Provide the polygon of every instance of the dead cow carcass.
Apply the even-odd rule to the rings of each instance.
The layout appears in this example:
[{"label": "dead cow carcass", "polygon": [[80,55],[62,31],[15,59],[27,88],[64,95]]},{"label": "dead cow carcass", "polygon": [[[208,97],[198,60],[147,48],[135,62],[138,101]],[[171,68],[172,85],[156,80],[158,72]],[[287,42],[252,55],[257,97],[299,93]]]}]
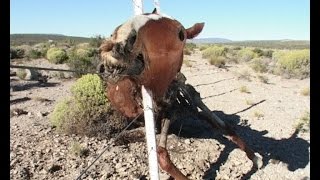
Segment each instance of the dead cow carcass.
[{"label": "dead cow carcass", "polygon": [[[155,12],[136,16],[116,28],[111,37],[105,40],[100,47],[102,63],[99,66],[99,71],[108,75],[105,79],[107,83],[107,95],[113,107],[129,118],[133,118],[142,113],[141,98],[141,86],[143,85],[152,92],[155,105],[158,109],[157,115],[157,119],[170,119],[170,115],[174,110],[173,106],[178,104],[189,107],[191,111],[198,113],[201,118],[207,120],[213,127],[222,129],[225,134],[244,151],[256,166],[260,160],[255,154],[237,135],[228,124],[213,114],[201,100],[200,95],[191,85],[185,83],[185,79],[183,75],[180,71],[183,59],[183,49],[186,43],[186,39],[190,39],[198,35],[204,27],[204,23],[196,23],[192,27],[185,29],[181,23],[170,17]],[[166,120],[167,124],[162,130],[162,132],[167,132],[169,125],[168,120]],[[199,107],[202,111],[198,112]]]}]

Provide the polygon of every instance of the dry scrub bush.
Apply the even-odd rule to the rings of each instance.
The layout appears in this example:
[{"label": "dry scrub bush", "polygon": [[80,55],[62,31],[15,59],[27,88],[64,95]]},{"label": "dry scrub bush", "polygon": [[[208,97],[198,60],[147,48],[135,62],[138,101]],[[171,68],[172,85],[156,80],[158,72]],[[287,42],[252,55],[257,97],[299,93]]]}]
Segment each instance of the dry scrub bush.
[{"label": "dry scrub bush", "polygon": [[310,88],[308,87],[303,88],[300,92],[301,94],[301,95],[305,96],[309,96],[310,94]]},{"label": "dry scrub bush", "polygon": [[78,70],[78,72],[72,74],[76,77],[80,77],[87,72],[92,72],[96,71],[96,68],[99,61],[98,56],[98,50],[94,48],[70,48],[67,53],[68,55],[68,59],[67,63],[70,68]]},{"label": "dry scrub bush", "polygon": [[110,137],[114,133],[118,132],[124,128],[127,124],[127,119],[121,116],[111,108],[110,104],[105,94],[105,88],[103,82],[98,75],[87,74],[83,76],[79,79],[76,82],[71,88],[71,92],[72,96],[59,102],[50,116],[50,120],[52,125],[56,127],[58,131],[68,134],[75,134],[91,136],[96,136],[98,135]]},{"label": "dry scrub bush", "polygon": [[209,57],[209,62],[210,64],[220,68],[225,66],[226,62],[226,58],[222,56],[217,56],[213,55]]},{"label": "dry scrub bush", "polygon": [[66,51],[60,48],[52,47],[54,48],[50,48],[47,52],[47,59],[52,63],[56,64],[60,64],[64,62],[68,57]]},{"label": "dry scrub bush", "polygon": [[245,86],[241,86],[239,90],[240,92],[245,93],[250,93],[249,89]]},{"label": "dry scrub bush", "polygon": [[308,132],[310,128],[310,113],[311,112],[307,111],[298,119],[298,123],[296,125],[296,130],[300,132]]},{"label": "dry scrub bush", "polygon": [[192,64],[190,60],[188,59],[184,59],[183,61],[183,65],[184,64],[188,67],[192,67]]},{"label": "dry scrub bush", "polygon": [[309,77],[310,77],[310,51],[309,49],[305,49],[303,50],[299,50],[281,51],[277,51],[273,53],[273,58],[276,62],[276,66],[274,72],[276,74],[281,75],[287,78],[292,78],[290,77],[302,79]]},{"label": "dry scrub bush", "polygon": [[245,62],[247,62],[256,57],[257,57],[257,54],[252,51],[252,50],[248,48],[244,48],[238,51],[236,56],[238,57],[240,61]]},{"label": "dry scrub bush", "polygon": [[225,56],[228,50],[227,48],[222,46],[218,46],[214,45],[215,46],[211,46],[202,51],[202,57],[205,58],[210,58],[212,56],[217,56],[215,57],[221,56]]},{"label": "dry scrub bush", "polygon": [[268,71],[268,62],[261,58],[256,58],[252,59],[250,63],[250,67],[256,72],[260,73],[264,73]]},{"label": "dry scrub bush", "polygon": [[258,75],[257,78],[258,78],[260,82],[264,83],[268,83],[269,80],[268,77],[262,75]]},{"label": "dry scrub bush", "polygon": [[243,79],[244,80],[251,81],[251,76],[250,72],[246,69],[244,69],[240,70],[238,73],[237,71],[237,75],[238,79]]}]

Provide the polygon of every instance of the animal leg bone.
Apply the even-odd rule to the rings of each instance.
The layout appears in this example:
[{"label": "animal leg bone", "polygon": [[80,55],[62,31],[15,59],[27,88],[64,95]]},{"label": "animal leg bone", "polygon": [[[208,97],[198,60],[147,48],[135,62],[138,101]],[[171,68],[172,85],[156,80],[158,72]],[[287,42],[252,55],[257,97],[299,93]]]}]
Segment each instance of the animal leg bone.
[{"label": "animal leg bone", "polygon": [[164,147],[162,148],[166,148],[167,142],[167,137],[170,123],[170,119],[166,118],[165,117],[162,121],[163,125],[161,129],[160,139],[159,142],[159,146]]},{"label": "animal leg bone", "polygon": [[182,87],[181,88],[182,92],[187,100],[192,102],[193,106],[199,107],[199,108],[203,111],[198,114],[202,117],[214,128],[216,127],[224,131],[224,132],[230,139],[234,143],[239,146],[239,148],[245,152],[247,156],[253,163],[254,168],[261,168],[263,164],[262,157],[259,153],[254,153],[254,151],[246,145],[246,144],[236,133],[228,123],[223,121],[208,108],[202,101],[199,93],[192,86],[188,84]]}]

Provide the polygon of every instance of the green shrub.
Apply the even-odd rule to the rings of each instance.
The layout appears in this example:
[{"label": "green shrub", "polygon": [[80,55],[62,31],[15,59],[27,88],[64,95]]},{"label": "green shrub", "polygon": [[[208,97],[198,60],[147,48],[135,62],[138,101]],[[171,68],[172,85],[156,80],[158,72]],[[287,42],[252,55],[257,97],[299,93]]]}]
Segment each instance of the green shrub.
[{"label": "green shrub", "polygon": [[70,99],[65,99],[56,104],[54,110],[50,116],[50,120],[52,125],[60,129],[62,128],[64,122],[66,117],[67,117],[70,110],[71,104],[72,103]]},{"label": "green shrub", "polygon": [[202,51],[202,57],[205,58],[210,58],[212,56],[217,56],[215,57],[221,56],[225,56],[227,52],[227,48],[222,46],[218,46],[214,45],[216,46],[211,46],[206,49]]},{"label": "green shrub", "polygon": [[258,48],[254,48],[252,51],[257,54],[258,58],[259,57],[263,56],[264,51]]},{"label": "green shrub", "polygon": [[212,55],[212,56],[209,57],[209,62],[210,64],[220,68],[225,66],[226,62],[226,61],[225,57]]},{"label": "green shrub", "polygon": [[257,57],[256,53],[254,53],[251,49],[247,48],[245,48],[240,50],[237,52],[237,54],[238,58],[242,61],[246,62],[249,61],[254,58]]},{"label": "green shrub", "polygon": [[10,58],[13,59],[19,59],[24,57],[25,55],[25,49],[17,47],[10,47]]},{"label": "green shrub", "polygon": [[91,49],[93,48],[88,49],[84,49],[80,48],[79,49],[75,48],[72,48],[68,50],[68,61],[67,63],[70,68],[78,70],[78,71],[72,74],[76,77],[80,77],[88,72],[92,72],[96,71],[97,64],[99,63],[98,52],[96,49]]},{"label": "green shrub", "polygon": [[262,75],[258,75],[257,78],[258,78],[260,82],[264,83],[268,83],[269,80],[268,77]]},{"label": "green shrub", "polygon": [[50,48],[47,52],[47,59],[52,63],[56,64],[60,64],[64,62],[68,58],[67,54],[65,50],[59,48],[53,47],[54,48]]},{"label": "green shrub", "polygon": [[277,74],[283,75],[288,77],[289,78],[291,77],[303,79],[304,78],[310,77],[310,51],[309,49],[306,49],[302,50],[281,51],[274,52],[273,57],[274,60],[276,60],[276,69],[274,72]]},{"label": "green shrub", "polygon": [[300,92],[301,95],[305,96],[309,96],[310,94],[310,88],[308,87],[304,87],[306,88],[303,88]]},{"label": "green shrub", "polygon": [[183,51],[184,55],[191,55],[192,53],[192,51],[190,49],[186,48],[185,47]]},{"label": "green shrub", "polygon": [[298,119],[298,123],[296,125],[296,130],[300,132],[305,132],[309,131],[310,127],[310,113],[311,112],[307,111]]},{"label": "green shrub", "polygon": [[183,60],[183,64],[184,64],[188,67],[192,67],[192,64],[190,60],[186,59]]},{"label": "green shrub", "polygon": [[202,51],[208,48],[210,46],[208,45],[202,45],[199,47],[200,51]]},{"label": "green shrub", "polygon": [[105,94],[105,89],[102,81],[98,75],[97,75],[88,74],[83,76],[79,79],[77,81],[71,88],[71,92],[76,101],[81,102],[79,103],[85,102],[84,105],[95,106],[104,105],[108,102],[107,101]]},{"label": "green shrub", "polygon": [[18,69],[16,73],[17,77],[20,77],[18,78],[24,80],[26,78],[27,74],[25,70],[26,69]]},{"label": "green shrub", "polygon": [[43,57],[43,56],[42,52],[37,49],[34,49],[30,50],[30,51],[28,55],[29,58],[33,59],[37,59]]},{"label": "green shrub", "polygon": [[71,88],[71,94],[72,96],[67,99],[61,101],[56,105],[54,110],[50,116],[50,120],[53,126],[54,126],[61,132],[68,134],[77,134],[81,135],[94,136],[98,135],[111,137],[111,133],[118,132],[126,126],[128,122],[126,118],[120,115],[115,111],[111,108],[110,104],[105,94],[105,87],[102,81],[98,75],[87,74],[78,79],[75,83]]},{"label": "green shrub", "polygon": [[250,93],[249,89],[245,86],[241,86],[239,90],[240,92],[245,93]]},{"label": "green shrub", "polygon": [[263,56],[270,58],[272,58],[273,52],[275,51],[271,50],[267,50],[263,51]]},{"label": "green shrub", "polygon": [[104,39],[101,35],[99,35],[92,37],[90,40],[89,45],[96,48],[99,48],[102,43]]},{"label": "green shrub", "polygon": [[250,62],[250,66],[255,72],[262,73],[267,72],[268,68],[267,66],[268,66],[267,62],[260,58],[255,58]]}]

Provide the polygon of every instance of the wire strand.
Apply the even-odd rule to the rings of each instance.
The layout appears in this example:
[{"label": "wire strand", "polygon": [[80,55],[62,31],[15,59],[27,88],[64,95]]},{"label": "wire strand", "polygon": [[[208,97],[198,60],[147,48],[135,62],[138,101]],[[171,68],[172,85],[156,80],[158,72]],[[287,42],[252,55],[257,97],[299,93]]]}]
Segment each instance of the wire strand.
[{"label": "wire strand", "polygon": [[[96,162],[109,147],[108,145],[98,156],[86,169],[82,171],[78,177],[77,176],[76,180],[80,180],[82,175],[87,172],[88,169]],[[113,143],[114,142],[122,135],[124,131],[128,129],[141,115],[143,113],[141,112],[138,116],[133,119],[121,132],[113,139]]]}]

